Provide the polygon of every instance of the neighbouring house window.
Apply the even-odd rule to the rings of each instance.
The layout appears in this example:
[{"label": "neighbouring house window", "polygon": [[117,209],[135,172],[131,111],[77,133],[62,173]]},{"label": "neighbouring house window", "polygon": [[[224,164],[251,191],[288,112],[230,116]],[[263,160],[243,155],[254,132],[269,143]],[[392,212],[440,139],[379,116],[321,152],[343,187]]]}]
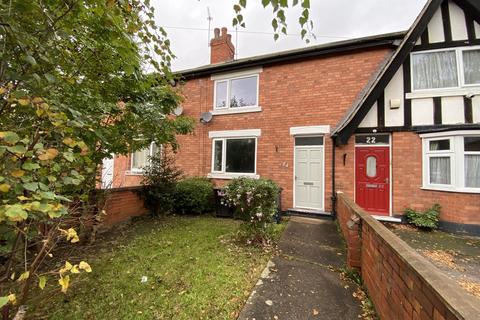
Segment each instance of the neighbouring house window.
[{"label": "neighbouring house window", "polygon": [[447,133],[441,133],[445,135],[451,134],[448,136],[431,137],[439,134],[423,135],[424,147],[424,187],[427,188],[451,191],[472,192],[480,192],[480,132],[477,131],[473,132]]},{"label": "neighbouring house window", "polygon": [[213,160],[212,171],[216,173],[252,174],[255,174],[256,170],[256,138],[225,138],[221,139],[213,139]]},{"label": "neighbouring house window", "polygon": [[258,85],[259,75],[249,75],[251,76],[246,76],[223,80],[217,80],[215,83],[215,109],[227,109],[231,108],[254,107],[258,106]]},{"label": "neighbouring house window", "polygon": [[480,136],[474,137],[464,137],[465,165],[465,186],[469,188],[480,188]]},{"label": "neighbouring house window", "polygon": [[465,84],[470,85],[480,85],[480,50],[467,50],[463,52],[463,63],[465,79]]},{"label": "neighbouring house window", "polygon": [[149,161],[149,157],[150,157],[160,152],[161,148],[160,148],[154,143],[152,143],[149,147],[135,152],[131,154],[131,171],[134,172],[139,173],[143,172],[143,168],[148,165]]},{"label": "neighbouring house window", "polygon": [[412,53],[411,59],[412,77],[412,91],[443,89],[452,89],[465,87],[480,86],[480,49],[477,48],[472,50],[471,47]]}]

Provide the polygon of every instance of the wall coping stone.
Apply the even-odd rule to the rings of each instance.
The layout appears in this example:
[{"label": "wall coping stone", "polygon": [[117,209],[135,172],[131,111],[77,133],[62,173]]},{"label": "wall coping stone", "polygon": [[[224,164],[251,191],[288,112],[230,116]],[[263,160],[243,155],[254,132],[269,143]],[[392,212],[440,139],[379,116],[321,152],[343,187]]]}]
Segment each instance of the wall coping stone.
[{"label": "wall coping stone", "polygon": [[445,275],[435,266],[387,228],[380,222],[367,213],[342,192],[337,190],[338,198],[354,211],[360,218],[366,224],[377,233],[382,240],[393,250],[404,263],[410,266],[413,271],[417,274],[432,291],[436,292],[438,296],[449,310],[460,319],[477,319],[480,312],[480,305],[477,299],[460,289],[456,283]]}]

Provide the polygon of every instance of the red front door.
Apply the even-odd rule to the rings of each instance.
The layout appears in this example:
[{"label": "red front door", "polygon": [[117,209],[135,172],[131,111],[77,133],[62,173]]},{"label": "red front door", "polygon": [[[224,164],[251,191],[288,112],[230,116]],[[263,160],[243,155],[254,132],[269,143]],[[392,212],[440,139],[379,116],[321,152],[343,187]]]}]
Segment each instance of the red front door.
[{"label": "red front door", "polygon": [[356,165],[355,171],[356,183],[356,203],[363,208],[372,214],[388,216],[389,214],[390,193],[389,148],[388,146],[383,147],[356,147],[355,157]]}]

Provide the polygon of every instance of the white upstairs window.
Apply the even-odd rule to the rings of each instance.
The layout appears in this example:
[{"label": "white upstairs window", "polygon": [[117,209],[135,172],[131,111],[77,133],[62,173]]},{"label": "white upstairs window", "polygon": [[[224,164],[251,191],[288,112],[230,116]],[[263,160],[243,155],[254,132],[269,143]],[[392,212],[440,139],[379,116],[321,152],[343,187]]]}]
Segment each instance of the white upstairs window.
[{"label": "white upstairs window", "polygon": [[259,74],[263,69],[256,69],[254,70],[249,70],[220,75],[215,75],[210,78],[214,81],[214,90],[213,109],[212,113],[216,115],[233,113],[256,112],[262,111],[258,101],[259,97]]},{"label": "white upstairs window", "polygon": [[417,52],[411,53],[411,68],[412,92],[431,91],[463,89],[467,90],[472,87],[480,87],[480,47],[462,47],[460,48],[455,48],[427,51]]}]

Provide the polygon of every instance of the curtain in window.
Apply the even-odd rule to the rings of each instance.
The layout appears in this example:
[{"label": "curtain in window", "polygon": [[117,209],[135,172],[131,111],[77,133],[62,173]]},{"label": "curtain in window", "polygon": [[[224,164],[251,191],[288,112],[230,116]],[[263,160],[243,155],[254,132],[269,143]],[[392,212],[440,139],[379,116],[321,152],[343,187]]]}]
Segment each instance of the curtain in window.
[{"label": "curtain in window", "polygon": [[463,60],[464,68],[465,84],[480,84],[480,50],[468,50],[463,52]]},{"label": "curtain in window", "polygon": [[465,185],[466,187],[475,188],[480,188],[480,155],[465,155]]},{"label": "curtain in window", "polygon": [[450,169],[450,157],[430,157],[429,163],[430,165],[430,184],[440,184],[449,185],[451,184]]},{"label": "curtain in window", "polygon": [[418,54],[414,54],[412,57],[413,69],[412,67],[413,77],[413,87],[417,90],[422,89],[445,88],[458,86],[458,76],[456,58],[456,53],[453,51],[441,51],[443,52],[438,52]]},{"label": "curtain in window", "polygon": [[133,153],[132,158],[132,168],[135,169],[141,169],[145,166],[147,162],[147,158],[149,155],[149,148],[147,148]]}]

